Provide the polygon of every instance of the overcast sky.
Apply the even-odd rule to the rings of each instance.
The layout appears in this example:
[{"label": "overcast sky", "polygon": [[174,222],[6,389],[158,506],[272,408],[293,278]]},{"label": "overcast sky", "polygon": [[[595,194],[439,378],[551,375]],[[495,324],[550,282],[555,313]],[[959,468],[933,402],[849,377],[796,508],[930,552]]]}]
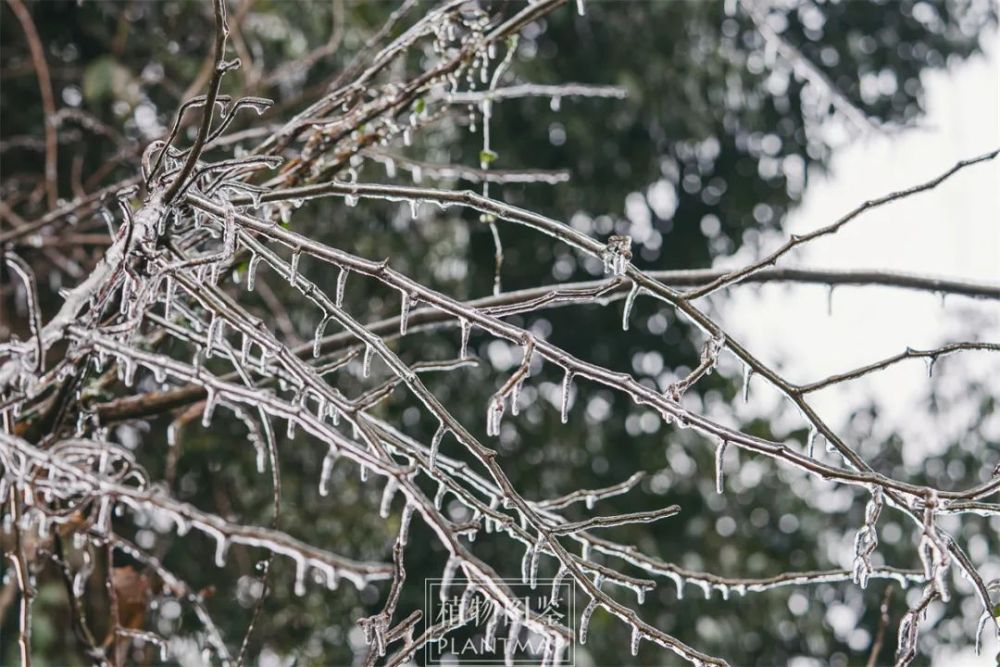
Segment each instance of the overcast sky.
[{"label": "overcast sky", "polygon": [[[828,290],[823,286],[793,287],[738,287],[712,300],[725,327],[767,363],[783,367],[791,381],[814,380],[901,352],[907,347],[926,348],[959,341],[1000,341],[1000,304],[959,297],[947,297],[883,288],[837,288],[832,295],[832,315],[828,315]],[[925,74],[929,110],[919,129],[858,140],[836,152],[829,175],[812,177],[801,206],[789,216],[785,233],[802,233],[830,223],[865,200],[926,181],[962,160],[1000,146],[1000,36],[992,35],[986,52],[952,69]],[[862,215],[832,237],[816,241],[782,259],[782,265],[848,269],[888,269],[1000,283],[1000,160],[965,170],[934,190]],[[873,401],[882,408],[881,430],[904,434],[903,461],[916,466],[927,452],[939,452],[967,427],[976,406],[957,407],[934,419],[926,410],[931,381],[939,392],[959,398],[970,377],[987,378],[1000,391],[1000,353],[966,352],[939,360],[929,380],[925,362],[915,359],[852,384],[817,393],[812,403],[833,427],[842,426],[851,409]],[[747,413],[771,413],[781,400],[760,381],[753,383]],[[984,461],[996,461],[1000,453],[1000,415],[996,415],[980,433],[985,443]],[[938,657],[952,664],[985,664],[969,651],[960,656]],[[1000,576],[995,553],[993,566],[982,570],[987,579]],[[802,428],[801,416],[789,412],[785,424]],[[744,264],[753,257],[745,254],[718,263]],[[772,250],[786,239],[776,233],[764,250]],[[998,649],[992,637],[983,655],[995,655]],[[729,363],[729,372],[739,374],[737,365]]]}]

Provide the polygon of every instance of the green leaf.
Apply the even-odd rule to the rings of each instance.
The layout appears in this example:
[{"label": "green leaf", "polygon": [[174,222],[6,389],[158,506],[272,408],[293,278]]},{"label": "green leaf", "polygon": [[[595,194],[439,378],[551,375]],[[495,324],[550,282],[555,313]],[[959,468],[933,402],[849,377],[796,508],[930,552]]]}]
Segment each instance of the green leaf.
[{"label": "green leaf", "polygon": [[415,113],[421,114],[425,111],[426,107],[426,101],[422,98],[418,98],[415,103],[414,108]]},{"label": "green leaf", "polygon": [[484,164],[488,164],[493,162],[499,158],[498,154],[491,150],[482,150],[479,154],[480,163]]}]

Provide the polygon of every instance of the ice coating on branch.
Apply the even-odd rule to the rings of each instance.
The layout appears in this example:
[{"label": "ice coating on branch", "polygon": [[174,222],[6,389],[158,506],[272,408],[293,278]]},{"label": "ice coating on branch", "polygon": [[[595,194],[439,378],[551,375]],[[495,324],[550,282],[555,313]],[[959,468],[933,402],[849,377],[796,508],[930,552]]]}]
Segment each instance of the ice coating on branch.
[{"label": "ice coating on branch", "polygon": [[605,273],[610,273],[616,276],[624,275],[632,258],[632,254],[631,250],[632,240],[630,236],[624,235],[613,235],[608,238],[606,246],[602,253],[602,258]]}]

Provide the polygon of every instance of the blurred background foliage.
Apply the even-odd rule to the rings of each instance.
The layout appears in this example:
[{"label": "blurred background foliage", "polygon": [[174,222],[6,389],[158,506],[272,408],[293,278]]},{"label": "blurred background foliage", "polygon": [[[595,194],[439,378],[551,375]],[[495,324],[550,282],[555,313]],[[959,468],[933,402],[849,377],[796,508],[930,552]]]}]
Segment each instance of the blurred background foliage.
[{"label": "blurred background foliage", "polygon": [[[526,28],[506,82],[615,84],[628,88],[628,99],[509,100],[496,104],[492,124],[495,168],[567,169],[569,183],[492,186],[503,201],[547,214],[601,238],[616,232],[632,235],[637,266],[653,269],[706,267],[779,225],[802,195],[810,171],[822,168],[850,127],[820,88],[809,84],[767,46],[750,18],[715,1],[588,2],[585,17],[567,6]],[[711,445],[607,391],[577,383],[568,425],[558,423],[559,375],[545,368],[524,387],[522,416],[505,419],[497,445],[506,471],[527,498],[541,499],[619,482],[638,470],[649,473],[638,491],[600,503],[602,514],[680,504],[684,511],[668,521],[608,531],[610,537],[691,569],[749,578],[843,564],[831,561],[840,543],[852,541],[864,504],[843,488],[818,504],[816,485],[797,474],[743,456],[725,495],[715,495]],[[179,102],[205,88],[211,32],[211,4],[196,0],[79,2],[49,0],[29,3],[50,66],[57,108],[86,112],[59,120],[59,193],[67,199],[134,175],[144,145],[163,135]],[[979,37],[997,21],[995,3],[972,0],[783,0],[774,7],[774,26],[873,124],[891,132],[921,119],[923,71],[950,66],[980,49]],[[865,592],[849,584],[708,599],[690,585],[680,603],[672,583],[663,579],[641,609],[646,620],[704,651],[741,664],[780,664],[804,654],[834,665],[865,661],[886,582],[876,580]],[[318,97],[396,7],[393,3],[245,0],[230,5],[233,44],[244,66],[226,79],[227,92],[274,97],[275,109],[234,129],[279,123]],[[297,210],[290,224],[300,232],[372,259],[387,257],[404,273],[464,300],[491,293],[493,238],[475,214],[423,206],[413,220],[408,207],[379,202],[317,201]],[[218,417],[208,432],[192,422],[169,450],[161,434],[171,417],[119,426],[115,436],[133,444],[142,463],[183,501],[246,523],[270,521],[270,483],[254,467],[254,452],[239,421]],[[638,300],[628,334],[621,333],[620,308],[569,307],[511,319],[585,359],[629,372],[662,389],[697,363],[701,334],[650,300]],[[321,498],[316,487],[325,446],[280,435],[284,531],[357,558],[388,559],[400,508],[388,523],[377,518],[381,488],[344,462],[335,467],[331,496]],[[311,587],[303,598],[291,593],[292,565],[279,558],[250,654],[265,664],[348,665],[363,650],[353,619],[379,611],[386,590]],[[4,4],[1,25],[0,103],[2,198],[28,221],[43,213],[42,103],[21,26]],[[198,534],[183,538],[123,520],[117,527],[210,597],[208,605],[235,651],[250,619],[261,553],[235,546],[222,570],[212,564],[214,545]],[[425,380],[454,414],[483,439],[485,402],[520,358],[517,349],[473,332],[472,348],[483,361],[480,367]],[[602,268],[526,229],[502,225],[504,289],[597,277]],[[461,114],[443,119],[391,152],[427,163],[478,166],[482,121]],[[68,625],[66,592],[54,571],[41,576],[34,637],[39,664],[83,664]],[[309,340],[319,317],[273,279],[268,287],[240,297],[264,314],[283,304],[273,321],[287,339]],[[400,612],[423,607],[421,580],[441,575],[443,553],[422,524],[415,523],[406,565],[409,577]],[[622,665],[629,630],[599,611],[578,664]],[[371,322],[398,313],[399,297],[352,277],[346,303],[357,318]],[[55,290],[95,261],[99,246],[66,247],[39,280],[53,289],[44,307],[56,308]],[[947,486],[980,473],[974,453],[956,443],[946,454],[925,463],[922,474]],[[456,357],[457,328],[411,334],[397,346],[406,360]],[[969,644],[978,611],[957,595],[948,616],[925,641]],[[716,415],[739,396],[737,380],[713,374],[688,395],[693,407]],[[909,527],[886,517],[879,554],[888,565],[918,567]],[[196,634],[198,622],[174,600],[155,598],[145,613],[148,628]],[[436,425],[399,392],[379,414],[426,441]],[[507,576],[517,576],[521,556],[504,541],[481,535],[475,550]],[[0,662],[15,664],[17,619],[8,599],[0,630]],[[998,542],[985,519],[968,518],[959,540],[981,540],[994,553]],[[806,432],[777,430],[768,419],[743,425],[763,438],[805,440]],[[86,601],[99,637],[107,602],[96,577]],[[407,182],[413,174],[402,168],[393,180],[378,163],[366,162],[359,180]],[[882,662],[889,662],[905,600],[897,591]],[[331,292],[336,276],[304,259],[300,270]],[[673,657],[644,643],[635,664],[672,664]],[[329,43],[336,44],[309,68],[281,66]],[[913,475],[889,453],[873,460],[881,473]],[[853,418],[848,439],[862,440],[877,411]],[[392,76],[416,73],[426,56],[416,53],[398,64]],[[833,609],[850,610],[862,632],[841,629]],[[19,329],[13,297],[5,290],[8,329]],[[446,439],[444,453],[462,456]],[[484,2],[503,14],[513,8]]]}]

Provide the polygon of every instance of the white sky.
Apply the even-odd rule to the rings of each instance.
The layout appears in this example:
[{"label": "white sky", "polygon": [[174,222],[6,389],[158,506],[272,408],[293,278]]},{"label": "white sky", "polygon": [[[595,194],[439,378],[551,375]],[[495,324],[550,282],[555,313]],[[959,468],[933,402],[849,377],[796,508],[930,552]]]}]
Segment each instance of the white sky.
[{"label": "white sky", "polygon": [[[764,362],[783,368],[791,381],[811,381],[903,351],[906,347],[925,348],[960,341],[1000,341],[1000,304],[953,296],[943,302],[937,295],[884,288],[836,288],[829,316],[826,288],[821,286],[740,286],[712,299],[718,320]],[[989,38],[986,52],[951,70],[926,73],[928,112],[919,129],[859,140],[835,153],[829,175],[812,178],[801,206],[789,216],[784,234],[774,234],[764,248],[768,252],[782,243],[787,233],[802,233],[830,223],[865,200],[926,181],[962,160],[1000,146],[1000,34]],[[848,269],[888,269],[1000,283],[1000,160],[964,170],[936,189],[862,215],[833,237],[815,241],[783,258],[779,265]],[[1000,354],[985,352],[965,352],[939,360],[929,381],[925,362],[915,359],[862,380],[814,395],[812,404],[834,428],[843,427],[850,410],[874,401],[882,410],[880,431],[898,430],[905,438],[903,457],[908,464],[918,465],[926,453],[939,453],[950,441],[948,435],[965,431],[977,405],[957,406],[938,418],[927,413],[928,384],[961,402],[963,385],[971,377],[983,378],[1000,392]],[[781,400],[760,379],[751,385],[751,399],[745,413],[771,413]],[[998,647],[991,637],[979,659],[969,649],[959,655],[936,655],[935,663],[955,665],[990,665]],[[980,433],[990,469],[1000,456],[1000,415],[995,416]],[[752,258],[747,250],[735,258],[720,259],[719,266],[742,265]],[[805,427],[798,414],[787,414],[783,423],[791,427]],[[991,554],[990,576],[999,576],[996,554]],[[738,366],[730,362],[728,372],[739,375]]]},{"label": "white sky", "polygon": [[[823,286],[740,286],[713,300],[726,327],[767,362],[785,367],[791,380],[806,382],[902,351],[907,346],[919,348],[966,340],[1000,341],[1000,310],[996,303],[952,296],[943,304],[937,295],[887,288],[838,287],[834,292],[832,316],[828,315],[828,290]],[[829,176],[818,175],[811,180],[802,205],[790,215],[784,232],[773,234],[764,249],[769,252],[785,240],[787,233],[802,233],[830,223],[865,200],[928,180],[959,161],[1000,146],[1000,37],[993,36],[988,55],[977,57],[952,70],[926,74],[929,109],[921,128],[894,135],[864,138],[836,152]],[[782,258],[779,265],[847,269],[887,269],[1000,283],[1000,160],[966,169],[934,190],[862,214],[835,235],[814,241]],[[852,385],[847,389],[819,392],[815,401],[822,414],[836,423],[852,408],[874,397],[899,420],[911,419],[915,401],[927,395],[927,365],[916,359]],[[989,353],[971,352],[941,359],[934,367],[934,383],[988,366],[1000,370]],[[762,381],[753,385],[757,409],[768,408]],[[743,265],[751,258],[746,254],[719,260],[718,265]]]}]

